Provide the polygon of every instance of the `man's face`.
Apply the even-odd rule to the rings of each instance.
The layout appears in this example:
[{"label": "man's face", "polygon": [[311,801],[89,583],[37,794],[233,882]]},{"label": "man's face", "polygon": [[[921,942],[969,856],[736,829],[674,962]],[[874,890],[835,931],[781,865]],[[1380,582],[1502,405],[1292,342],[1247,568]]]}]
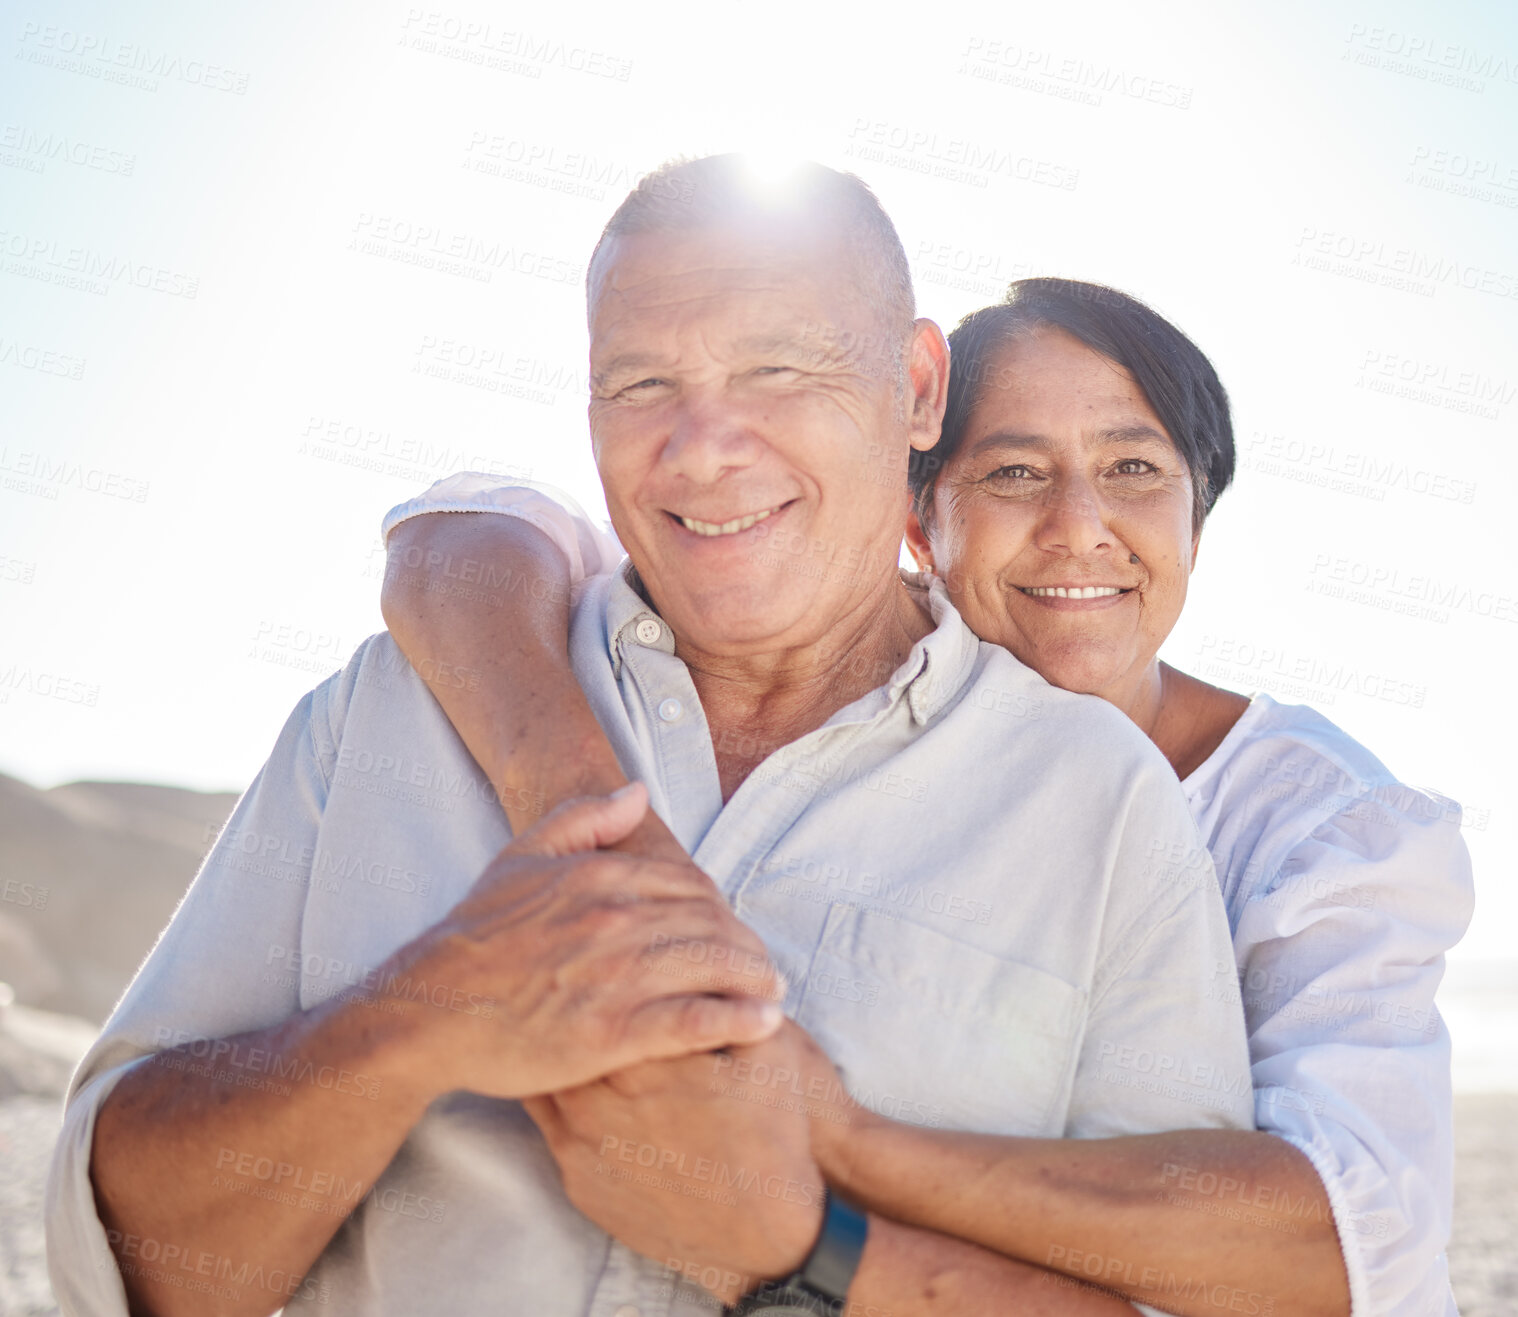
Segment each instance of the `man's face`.
[{"label": "man's face", "polygon": [[816,643],[877,581],[893,575],[907,503],[908,411],[903,383],[908,340],[905,326],[889,331],[866,302],[854,261],[835,239],[721,227],[691,233],[630,235],[611,240],[595,265],[590,306],[591,426],[595,456],[613,524],[659,611],[686,647],[732,657]]}]

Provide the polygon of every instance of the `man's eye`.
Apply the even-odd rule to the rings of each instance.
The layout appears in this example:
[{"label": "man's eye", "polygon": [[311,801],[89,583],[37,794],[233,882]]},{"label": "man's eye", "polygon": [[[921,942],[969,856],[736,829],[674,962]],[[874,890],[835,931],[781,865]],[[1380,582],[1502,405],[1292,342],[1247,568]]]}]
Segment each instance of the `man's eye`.
[{"label": "man's eye", "polygon": [[1156,473],[1158,469],[1153,464],[1141,459],[1125,459],[1118,463],[1115,469],[1118,475],[1146,475]]},{"label": "man's eye", "polygon": [[776,375],[790,372],[793,368],[782,366],[764,366],[755,369],[753,373],[757,375]]},{"label": "man's eye", "polygon": [[989,481],[997,481],[1018,480],[1028,478],[1032,476],[1031,468],[1021,464],[1014,464],[995,469],[985,477]]}]

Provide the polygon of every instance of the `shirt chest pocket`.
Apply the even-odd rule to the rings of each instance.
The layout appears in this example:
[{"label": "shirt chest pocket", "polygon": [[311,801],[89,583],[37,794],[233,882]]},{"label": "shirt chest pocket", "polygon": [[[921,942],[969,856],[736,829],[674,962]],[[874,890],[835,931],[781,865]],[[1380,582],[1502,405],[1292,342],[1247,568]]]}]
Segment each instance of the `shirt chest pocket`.
[{"label": "shirt chest pocket", "polygon": [[835,1062],[855,1097],[883,1115],[919,1125],[1009,1135],[1058,1136],[1062,1131],[1085,1012],[1085,992],[1042,970],[998,956],[927,927],[875,910],[836,905],[830,909],[794,1015]]}]

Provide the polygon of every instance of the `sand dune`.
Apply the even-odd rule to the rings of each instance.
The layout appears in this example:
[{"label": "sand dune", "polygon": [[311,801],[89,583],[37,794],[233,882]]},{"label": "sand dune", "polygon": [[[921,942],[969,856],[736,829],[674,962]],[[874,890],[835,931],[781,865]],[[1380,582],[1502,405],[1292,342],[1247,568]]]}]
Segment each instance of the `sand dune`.
[{"label": "sand dune", "polygon": [[142,784],[77,783],[45,791],[0,774],[0,981],[10,982],[20,1003],[102,1022],[169,919],[237,796]]}]

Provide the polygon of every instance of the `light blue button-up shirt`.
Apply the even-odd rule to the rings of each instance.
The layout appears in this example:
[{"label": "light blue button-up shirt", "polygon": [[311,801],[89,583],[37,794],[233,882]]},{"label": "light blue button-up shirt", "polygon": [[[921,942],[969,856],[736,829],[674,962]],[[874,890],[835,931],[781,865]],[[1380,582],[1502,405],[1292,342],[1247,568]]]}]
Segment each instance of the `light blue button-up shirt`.
[{"label": "light blue button-up shirt", "polygon": [[[1053,688],[1005,651],[977,640],[936,586],[926,598],[936,625],[889,680],[765,759],[724,805],[710,731],[673,636],[621,571],[589,581],[572,614],[571,663],[628,774],[647,781],[655,809],[765,943],[790,984],[789,1011],[829,1052],[857,1097],[890,1116],[932,1126],[1011,1134],[1088,1137],[1196,1126],[1251,1126],[1249,1067],[1225,915],[1176,779],[1153,745],[1111,705]],[[165,933],[75,1075],[48,1192],[51,1278],[65,1313],[127,1313],[123,1289],[95,1209],[87,1167],[96,1112],[125,1069],[167,1046],[267,1027],[359,981],[458,902],[511,834],[489,786],[424,685],[383,633],[299,704]],[[713,1300],[610,1239],[569,1205],[543,1141],[518,1104],[457,1091],[436,1101],[286,1304],[286,1312],[414,1314],[421,1311],[667,1317],[711,1311]],[[343,1072],[283,1075],[269,1058],[210,1056],[243,1083],[317,1083],[349,1095],[361,1121],[373,1080]],[[216,1281],[257,1260],[197,1258],[191,1246],[171,1264]]]}]

